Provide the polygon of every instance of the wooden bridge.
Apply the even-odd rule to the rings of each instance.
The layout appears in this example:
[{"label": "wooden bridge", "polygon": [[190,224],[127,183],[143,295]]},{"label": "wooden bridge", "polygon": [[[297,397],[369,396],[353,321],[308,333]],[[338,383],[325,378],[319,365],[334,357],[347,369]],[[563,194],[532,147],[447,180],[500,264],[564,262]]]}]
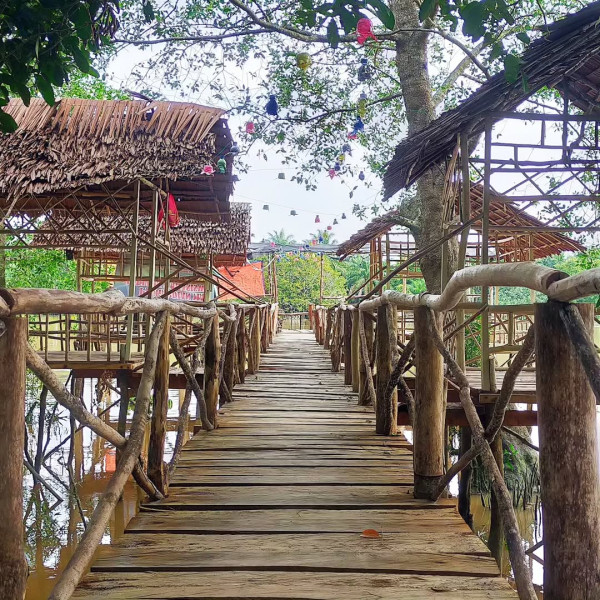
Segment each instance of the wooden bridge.
[{"label": "wooden bridge", "polygon": [[328,352],[315,342],[311,332],[282,332],[261,362],[261,371],[236,387],[236,401],[220,411],[219,428],[211,432],[201,431],[185,446],[166,499],[145,504],[116,544],[101,547],[90,571],[73,596],[79,600],[126,599],[339,599],[505,599],[517,597],[483,544],[458,515],[453,498],[431,502],[412,498],[413,471],[411,446],[403,436],[375,436],[373,408],[357,406],[357,395],[344,385],[342,375],[331,372]]}]

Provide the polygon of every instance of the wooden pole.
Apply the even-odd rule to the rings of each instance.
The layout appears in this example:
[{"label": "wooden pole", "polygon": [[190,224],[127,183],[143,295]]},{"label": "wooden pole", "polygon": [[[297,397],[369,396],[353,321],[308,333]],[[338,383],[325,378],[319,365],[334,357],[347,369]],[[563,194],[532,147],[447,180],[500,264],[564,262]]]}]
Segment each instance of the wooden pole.
[{"label": "wooden pole", "polygon": [[[120,393],[119,413],[117,429],[118,433],[125,437],[126,431],[128,409],[129,407],[129,378],[127,370],[119,370],[117,373],[117,382]],[[117,449],[116,454],[118,461],[122,453],[120,449]]]},{"label": "wooden pole", "polygon": [[[134,298],[137,275],[138,234],[139,220],[140,194],[140,182],[136,181],[136,201],[133,210],[132,236],[130,250],[129,296]],[[126,361],[130,360],[133,336],[134,322],[134,315],[130,314],[127,319],[126,341],[123,353],[122,360]]]},{"label": "wooden pole", "polygon": [[[220,377],[219,370],[221,346],[219,332],[219,318],[218,314],[212,320],[212,328],[207,340],[205,351],[204,386],[206,407],[208,419],[216,429],[217,425],[217,415],[218,397]],[[210,326],[210,321],[208,321],[206,326]]]},{"label": "wooden pole", "polygon": [[352,392],[359,392],[359,385],[360,377],[359,373],[360,369],[360,336],[358,319],[359,319],[359,310],[352,310],[352,323],[351,346],[352,381]]},{"label": "wooden pole", "polygon": [[392,360],[397,343],[396,338],[396,310],[391,304],[383,304],[377,310],[376,347],[376,366],[377,370],[376,393],[376,433],[380,435],[397,435],[397,408],[398,402],[397,389],[393,392],[390,399],[386,399],[386,390],[392,371]]},{"label": "wooden pole", "polygon": [[233,390],[235,383],[235,370],[237,350],[237,332],[239,320],[239,315],[236,315],[236,320],[231,325],[231,329],[228,340],[227,346],[225,349],[225,357],[223,377],[224,382],[231,395],[233,394]]},{"label": "wooden pole", "polygon": [[347,308],[343,313],[344,324],[343,331],[344,357],[344,381],[345,385],[352,385],[352,372],[353,368],[352,357],[352,338],[353,316],[351,310]]},{"label": "wooden pole", "polygon": [[[598,444],[596,428],[596,402],[584,370],[559,315],[561,305],[555,301],[535,306],[537,386],[541,489],[543,513],[544,549],[544,599],[550,600],[600,599],[600,519],[598,509],[600,505],[600,486],[598,474]],[[593,332],[594,304],[576,304],[589,332]]]},{"label": "wooden pole", "polygon": [[253,346],[253,353],[255,362],[254,365],[254,373],[258,372],[260,368],[261,346],[261,310],[255,307],[256,317],[256,321],[255,326],[253,332],[252,342]]},{"label": "wooden pole", "polygon": [[238,328],[238,336],[237,351],[238,355],[237,359],[238,377],[241,384],[245,382],[247,352],[246,329],[245,318],[246,320],[246,313],[245,309],[239,309],[240,314]]},{"label": "wooden pole", "polygon": [[169,383],[169,340],[170,316],[167,315],[159,344],[155,376],[153,402],[153,409],[148,451],[148,477],[162,494],[167,494],[168,480],[164,458],[164,450],[166,437]]},{"label": "wooden pole", "polygon": [[331,338],[333,325],[333,317],[335,313],[333,308],[329,308],[326,313],[326,329],[324,341],[323,346],[325,349],[329,349],[330,347]]},{"label": "wooden pole", "polygon": [[[361,406],[367,406],[372,404],[371,395],[369,388],[369,376],[367,372],[366,364],[371,365],[371,357],[373,353],[374,339],[374,331],[372,319],[368,316],[361,313],[360,319],[362,320],[365,334],[366,350],[362,343],[360,346],[359,377],[359,389],[358,404]],[[360,322],[359,324],[359,335],[360,333]]]},{"label": "wooden pole", "polygon": [[25,412],[24,408],[26,371],[25,352],[27,338],[28,322],[26,318],[11,318],[4,321],[5,329],[0,339],[0,442],[2,446],[0,453],[0,472],[2,476],[2,484],[0,488],[0,540],[0,598],[22,600],[25,596],[28,568],[24,552],[23,503],[23,456],[25,421]]},{"label": "wooden pole", "polygon": [[444,389],[443,359],[438,351],[429,331],[429,320],[432,320],[437,330],[441,332],[441,316],[425,307],[416,307],[414,312],[415,365],[416,369],[415,394],[414,455],[414,498],[429,498],[444,473],[444,435],[446,404]]}]

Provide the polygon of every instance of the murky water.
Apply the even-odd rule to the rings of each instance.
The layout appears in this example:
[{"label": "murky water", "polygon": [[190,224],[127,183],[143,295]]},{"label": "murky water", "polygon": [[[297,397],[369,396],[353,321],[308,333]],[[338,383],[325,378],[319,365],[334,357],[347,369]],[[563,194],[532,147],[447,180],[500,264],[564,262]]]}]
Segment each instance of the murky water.
[{"label": "murky water", "polygon": [[[30,474],[25,472],[24,506],[26,537],[26,553],[30,568],[26,600],[46,600],[54,585],[57,575],[65,568],[84,529],[82,518],[89,519],[115,469],[116,459],[114,448],[85,428],[75,434],[73,446],[74,465],[73,474],[80,506],[75,495],[69,493],[69,473],[66,465],[70,449],[68,441],[45,462],[49,470],[42,468],[42,475],[55,493],[62,498],[59,502],[44,486],[35,486]],[[106,544],[113,542],[121,536],[127,523],[136,514],[142,494],[131,480],[127,485],[107,528],[102,542]],[[45,436],[46,454],[68,436],[71,430],[67,411],[58,408],[52,425],[48,429],[50,436]],[[170,397],[169,417],[165,458],[169,461],[175,439],[175,431],[181,393],[171,390]],[[95,382],[87,380],[84,392],[85,405],[97,412]],[[34,408],[32,422],[28,426],[29,449],[33,457],[35,452],[38,412]],[[105,419],[115,426],[118,416],[118,404],[106,413]],[[100,404],[100,408],[117,400],[116,394],[111,391]],[[30,397],[37,397],[37,390],[30,390]],[[193,400],[189,414],[196,414]],[[54,399],[48,398],[49,407],[53,407]]]}]

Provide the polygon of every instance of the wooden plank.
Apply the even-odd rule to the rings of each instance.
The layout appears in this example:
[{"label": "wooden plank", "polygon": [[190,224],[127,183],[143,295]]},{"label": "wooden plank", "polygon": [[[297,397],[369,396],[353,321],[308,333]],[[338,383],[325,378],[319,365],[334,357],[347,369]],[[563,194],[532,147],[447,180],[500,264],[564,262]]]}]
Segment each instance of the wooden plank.
[{"label": "wooden plank", "polygon": [[311,573],[291,572],[275,575],[271,572],[232,571],[219,578],[219,584],[215,586],[215,573],[163,573],[150,575],[142,573],[91,573],[73,596],[74,600],[184,600],[232,600],[322,600],[398,600],[402,598],[414,600],[515,600],[517,596],[504,580],[498,577],[458,577],[378,574],[326,573]]},{"label": "wooden plank", "polygon": [[368,469],[345,468],[298,467],[291,469],[287,467],[252,467],[248,466],[236,467],[209,467],[202,465],[178,469],[172,479],[170,485],[175,486],[230,485],[243,486],[280,485],[345,485],[412,485],[413,480],[412,471],[412,465],[405,463],[405,467],[401,469],[397,466],[379,467],[372,467]]},{"label": "wooden plank", "polygon": [[[257,508],[276,507],[350,508],[360,510],[371,508],[385,507],[410,510],[411,509],[428,507],[433,510],[456,505],[453,499],[441,499],[436,503],[413,499],[411,486],[355,486],[351,487],[329,486],[273,486],[249,488],[241,487],[175,487],[169,497],[160,501],[159,506],[167,508],[202,509],[227,507],[242,510]],[[143,505],[152,507],[152,503]]]},{"label": "wooden plank", "polygon": [[148,533],[153,532],[203,534],[230,533],[244,534],[257,533],[360,533],[367,529],[374,529],[384,533],[401,533],[414,534],[444,532],[451,532],[469,535],[470,531],[462,519],[456,517],[455,509],[451,506],[446,506],[439,510],[431,510],[426,507],[403,511],[397,510],[375,509],[353,510],[341,509],[334,512],[330,510],[302,509],[279,509],[238,511],[234,510],[194,511],[160,511],[140,512],[127,526],[127,532]]},{"label": "wooden plank", "polygon": [[438,533],[438,541],[423,534],[411,537],[403,534],[385,534],[379,539],[363,538],[359,532],[354,534],[225,536],[179,534],[177,547],[173,547],[170,535],[132,534],[123,537],[116,545],[101,547],[97,558],[92,567],[93,572],[151,571],[156,572],[174,571],[187,572],[238,570],[282,571],[297,570],[319,572],[401,573],[459,575],[474,577],[494,576],[497,572],[495,560],[487,554],[482,543],[472,537]]}]

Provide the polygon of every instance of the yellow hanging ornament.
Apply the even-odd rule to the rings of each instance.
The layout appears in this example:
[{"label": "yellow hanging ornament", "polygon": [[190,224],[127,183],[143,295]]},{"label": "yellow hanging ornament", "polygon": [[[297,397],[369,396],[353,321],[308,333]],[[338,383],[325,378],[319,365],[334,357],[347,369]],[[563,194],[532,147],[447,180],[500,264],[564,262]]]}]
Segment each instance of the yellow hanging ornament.
[{"label": "yellow hanging ornament", "polygon": [[366,95],[363,91],[359,97],[357,105],[357,112],[360,117],[363,118],[366,116],[367,108],[367,102],[368,100]]},{"label": "yellow hanging ornament", "polygon": [[312,57],[307,53],[304,52],[297,54],[296,59],[297,66],[305,73],[312,64]]}]

